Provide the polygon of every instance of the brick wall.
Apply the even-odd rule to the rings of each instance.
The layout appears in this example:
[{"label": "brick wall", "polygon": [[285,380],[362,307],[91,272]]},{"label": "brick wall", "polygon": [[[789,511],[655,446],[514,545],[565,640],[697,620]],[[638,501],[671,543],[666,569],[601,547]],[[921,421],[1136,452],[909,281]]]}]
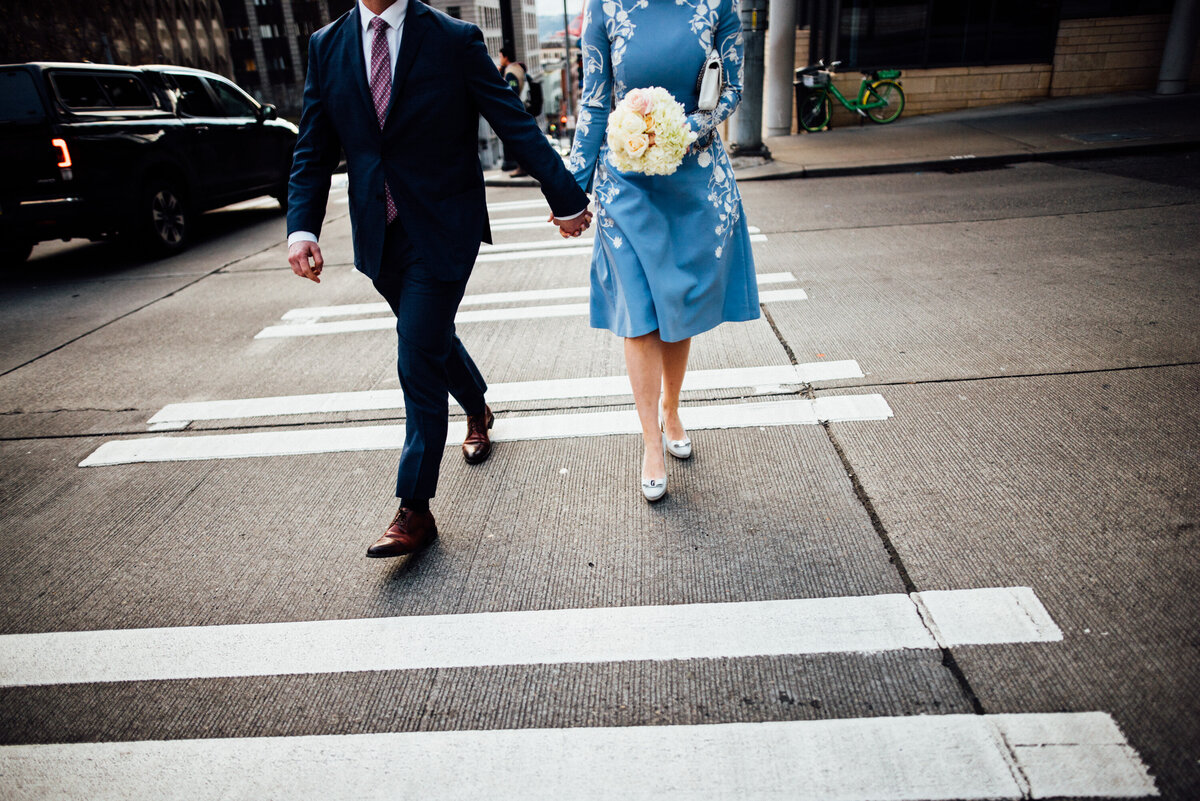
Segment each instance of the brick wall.
[{"label": "brick wall", "polygon": [[[905,117],[915,115],[1051,97],[1155,89],[1170,16],[1166,15],[1147,15],[1061,21],[1053,64],[1028,64],[905,70],[901,79],[906,95]],[[855,98],[861,76],[859,72],[845,72],[835,80],[840,91],[849,98]],[[808,30],[804,29],[797,32],[796,66],[808,65]],[[858,116],[834,101],[833,125],[857,124]],[[1190,82],[1200,84],[1200,47],[1198,48]]]},{"label": "brick wall", "polygon": [[1152,89],[1156,83],[1170,18],[1165,15],[1146,15],[1133,17],[1066,20],[1061,23],[1056,44],[1053,79],[1049,96],[1061,96]]}]

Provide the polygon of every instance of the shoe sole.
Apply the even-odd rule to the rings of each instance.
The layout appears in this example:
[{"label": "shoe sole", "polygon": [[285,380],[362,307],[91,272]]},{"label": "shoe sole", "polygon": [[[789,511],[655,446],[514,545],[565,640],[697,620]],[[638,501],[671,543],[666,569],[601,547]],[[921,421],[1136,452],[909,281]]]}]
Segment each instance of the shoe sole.
[{"label": "shoe sole", "polygon": [[426,549],[437,539],[438,533],[435,528],[433,534],[425,544],[419,548],[415,550],[396,553],[372,553],[368,550],[366,554],[366,558],[393,558],[415,554]]}]

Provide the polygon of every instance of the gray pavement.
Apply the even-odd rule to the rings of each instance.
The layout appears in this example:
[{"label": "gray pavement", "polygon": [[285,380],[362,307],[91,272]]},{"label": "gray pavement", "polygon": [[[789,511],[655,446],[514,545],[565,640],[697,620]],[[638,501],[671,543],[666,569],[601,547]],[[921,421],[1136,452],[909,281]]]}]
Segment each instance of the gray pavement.
[{"label": "gray pavement", "polygon": [[[442,535],[428,552],[412,559],[367,561],[362,552],[390,517],[394,449],[77,467],[104,442],[146,440],[149,418],[169,403],[396,389],[390,330],[255,340],[291,309],[375,301],[369,283],[349,267],[348,223],[336,189],[324,244],[331,264],[320,287],[293,278],[283,261],[282,220],[264,204],[210,214],[212,235],[178,258],[145,263],[102,245],[40,245],[26,271],[8,274],[0,302],[4,373],[0,378],[1,635],[374,619],[426,621],[472,614],[826,599],[844,619],[836,634],[855,633],[854,598],[1028,586],[1062,634],[1061,641],[957,641],[946,628],[942,647],[562,662],[211,677],[206,676],[0,687],[0,765],[14,746],[118,743],[189,747],[327,735],[327,767],[342,763],[337,738],[378,733],[516,735],[543,728],[575,735],[614,726],[618,737],[700,728],[730,750],[710,794],[793,797],[832,780],[842,797],[892,798],[926,775],[914,797],[964,798],[968,769],[939,785],[938,764],[959,765],[953,743],[931,744],[904,727],[915,721],[1036,714],[1040,726],[1072,712],[1110,715],[1124,743],[1005,740],[1014,798],[1080,795],[1043,778],[1064,751],[1101,755],[1082,764],[1080,786],[1121,796],[1114,766],[1144,763],[1163,798],[1190,799],[1200,793],[1200,663],[1196,660],[1197,494],[1200,262],[1195,255],[1200,156],[1187,152],[1015,165],[986,172],[935,171],[746,183],[747,218],[767,236],[754,246],[760,276],[790,272],[808,300],[767,301],[762,320],[722,327],[695,340],[693,371],[857,361],[863,376],[685,392],[684,420],[705,408],[880,394],[891,419],[695,430],[695,459],[670,465],[670,496],[651,508],[637,492],[638,438],[622,435],[501,442],[489,463],[468,468],[448,449],[435,509]],[[492,384],[622,375],[621,343],[575,316],[461,323],[458,331]],[[804,769],[745,756],[721,726],[775,724],[897,726],[861,734],[886,765]],[[227,434],[316,433],[403,422],[402,408],[201,420],[167,436],[191,441]],[[586,286],[589,258],[545,252],[477,265],[467,295]],[[163,769],[196,783],[154,785],[154,797],[268,797],[248,789],[269,770],[214,761],[202,776],[180,757]],[[94,797],[69,783],[108,763],[38,751],[51,781],[39,786],[0,772],[0,785],[14,798]],[[493,402],[502,425],[530,418],[630,411],[627,395]],[[566,781],[564,797],[604,798],[604,761],[572,785],[550,754],[521,797]],[[543,213],[499,204],[537,200],[535,189],[490,189],[494,221]],[[425,798],[448,797],[454,770],[399,786]],[[121,783],[142,764],[128,754],[111,772],[111,797],[147,797]],[[550,231],[514,228],[498,234],[499,243],[550,241]],[[542,308],[552,301],[513,301],[484,308]],[[305,797],[336,798],[338,788],[317,783]],[[669,766],[650,761],[645,787]],[[940,759],[904,761],[928,746]],[[361,767],[388,782],[388,766]]]}]

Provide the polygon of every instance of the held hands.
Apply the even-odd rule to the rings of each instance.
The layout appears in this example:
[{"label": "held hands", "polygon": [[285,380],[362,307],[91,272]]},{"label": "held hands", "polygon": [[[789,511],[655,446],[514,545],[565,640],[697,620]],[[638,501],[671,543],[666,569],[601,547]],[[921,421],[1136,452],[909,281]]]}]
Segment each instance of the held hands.
[{"label": "held hands", "polygon": [[565,238],[574,237],[578,237],[589,228],[593,216],[590,211],[585,211],[577,217],[567,220],[558,219],[552,215],[547,220],[560,228],[560,235]]},{"label": "held hands", "polygon": [[[309,241],[298,241],[291,245],[288,252],[288,261],[293,272],[298,276],[320,283],[320,275],[324,263],[320,248],[317,243]],[[310,266],[310,257],[313,262]]]}]

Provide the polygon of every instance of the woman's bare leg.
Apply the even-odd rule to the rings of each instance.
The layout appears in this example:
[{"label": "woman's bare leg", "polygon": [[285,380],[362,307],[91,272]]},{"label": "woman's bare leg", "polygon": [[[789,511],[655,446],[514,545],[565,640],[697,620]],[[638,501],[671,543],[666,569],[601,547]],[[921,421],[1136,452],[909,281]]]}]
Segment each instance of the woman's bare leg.
[{"label": "woman's bare leg", "polygon": [[666,477],[666,469],[663,457],[660,431],[658,424],[658,408],[663,377],[663,357],[664,345],[657,330],[646,335],[625,339],[625,353],[627,368],[643,434],[644,450],[642,477],[648,479],[662,479]]},{"label": "woman's bare leg", "polygon": [[687,367],[691,340],[689,338],[676,342],[662,343],[663,393],[661,403],[663,411],[665,432],[669,440],[681,440],[688,436],[678,414],[679,396]]}]

